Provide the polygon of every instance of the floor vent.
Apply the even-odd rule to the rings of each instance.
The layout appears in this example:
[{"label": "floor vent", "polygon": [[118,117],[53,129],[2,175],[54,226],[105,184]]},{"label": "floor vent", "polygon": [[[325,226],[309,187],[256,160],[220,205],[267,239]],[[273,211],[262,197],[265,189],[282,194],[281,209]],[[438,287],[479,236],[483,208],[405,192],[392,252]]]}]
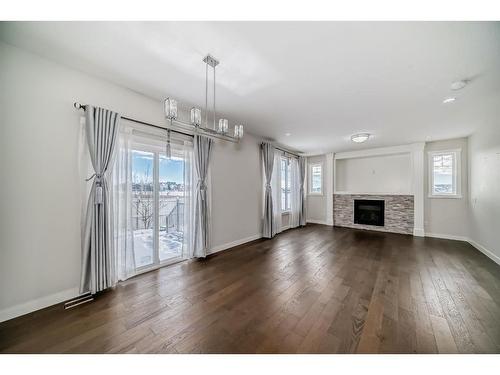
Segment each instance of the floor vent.
[{"label": "floor vent", "polygon": [[64,309],[70,309],[77,306],[94,300],[93,295],[88,292],[73,299],[64,303]]}]

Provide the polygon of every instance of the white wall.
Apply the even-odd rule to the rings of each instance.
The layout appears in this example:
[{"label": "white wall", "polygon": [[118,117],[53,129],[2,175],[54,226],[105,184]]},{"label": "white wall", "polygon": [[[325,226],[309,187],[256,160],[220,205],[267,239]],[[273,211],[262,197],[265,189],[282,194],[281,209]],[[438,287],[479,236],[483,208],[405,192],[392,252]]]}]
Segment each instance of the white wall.
[{"label": "white wall", "polygon": [[[71,298],[76,294],[80,271],[80,184],[77,165],[78,129],[81,113],[72,107],[74,101],[94,104],[114,110],[124,115],[159,124],[164,123],[162,106],[159,101],[55,63],[0,42],[0,110],[1,116],[0,153],[0,175],[2,179],[0,186],[0,321],[24,313]],[[212,173],[213,193],[212,211],[213,215],[213,252],[238,242],[260,236],[261,228],[262,187],[258,146],[259,140],[247,134],[242,144],[236,145],[217,142],[214,153]]]},{"label": "white wall", "polygon": [[468,143],[469,161],[469,204],[468,208],[469,218],[469,237],[472,243],[500,264],[500,110],[497,105],[496,121],[487,124],[478,132],[469,137]]},{"label": "white wall", "polygon": [[236,244],[250,241],[261,237],[262,217],[262,202],[263,198],[262,183],[262,164],[260,156],[260,140],[246,133],[240,145],[222,141],[217,141],[211,164],[212,200],[212,252],[218,251]]},{"label": "white wall", "polygon": [[[424,226],[426,235],[435,235],[440,237],[461,238],[467,238],[468,234],[468,214],[467,210],[468,202],[468,193],[467,142],[466,138],[448,140],[431,142],[426,143],[425,150],[425,163],[424,186],[425,190],[424,209]],[[429,168],[428,151],[436,151],[453,150],[456,149],[461,149],[461,186],[462,198],[429,198]]]},{"label": "white wall", "polygon": [[336,160],[336,191],[355,193],[387,193],[408,194],[411,190],[412,177],[411,172],[411,155],[407,154],[385,155]]}]

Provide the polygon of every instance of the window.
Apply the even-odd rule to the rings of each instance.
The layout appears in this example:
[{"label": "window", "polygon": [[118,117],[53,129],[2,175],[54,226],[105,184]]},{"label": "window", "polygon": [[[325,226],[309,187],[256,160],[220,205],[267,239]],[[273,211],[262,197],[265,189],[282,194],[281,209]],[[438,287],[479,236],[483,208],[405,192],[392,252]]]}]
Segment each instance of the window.
[{"label": "window", "polygon": [[322,195],[322,189],[323,181],[322,176],[323,178],[322,171],[322,164],[320,163],[316,163],[314,164],[310,164],[309,167],[309,194],[312,195]]},{"label": "window", "polygon": [[283,157],[281,159],[281,209],[283,212],[287,212],[291,210],[291,164],[289,158]]},{"label": "window", "polygon": [[451,151],[428,152],[429,166],[429,197],[437,197],[460,198],[461,196],[460,185],[461,187],[460,176],[461,164],[460,157],[460,150],[449,150]]}]

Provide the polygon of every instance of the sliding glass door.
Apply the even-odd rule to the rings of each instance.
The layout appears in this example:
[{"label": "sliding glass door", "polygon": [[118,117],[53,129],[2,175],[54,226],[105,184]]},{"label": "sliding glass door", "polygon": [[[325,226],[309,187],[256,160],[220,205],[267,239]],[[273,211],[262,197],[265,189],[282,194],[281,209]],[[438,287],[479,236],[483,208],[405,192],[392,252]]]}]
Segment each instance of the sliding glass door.
[{"label": "sliding glass door", "polygon": [[136,268],[138,272],[153,268],[164,264],[168,264],[184,259],[184,226],[185,188],[185,170],[186,166],[182,150],[172,145],[172,156],[167,158],[164,145],[154,141],[143,140],[132,145],[131,160],[132,167],[131,200],[131,215],[133,231],[133,243]]}]

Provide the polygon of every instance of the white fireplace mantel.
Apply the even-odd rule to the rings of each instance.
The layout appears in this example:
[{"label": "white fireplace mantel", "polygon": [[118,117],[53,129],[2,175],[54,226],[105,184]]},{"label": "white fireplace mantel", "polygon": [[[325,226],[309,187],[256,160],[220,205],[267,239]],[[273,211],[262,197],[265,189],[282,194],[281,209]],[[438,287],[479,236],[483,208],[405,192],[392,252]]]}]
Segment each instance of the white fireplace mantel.
[{"label": "white fireplace mantel", "polygon": [[[414,196],[414,225],[413,234],[416,236],[424,236],[424,152],[425,142],[421,142],[412,144],[396,146],[338,153],[334,154],[333,161],[333,194],[384,194],[401,195],[408,194]],[[336,165],[338,160],[361,158],[365,158],[381,156],[397,155],[399,154],[406,154],[410,156],[410,176],[411,180],[409,185],[412,191],[407,192],[380,192],[376,191],[370,192],[368,185],[364,192],[358,191],[349,192],[345,191],[336,191],[337,183],[336,179],[337,177]]]}]

